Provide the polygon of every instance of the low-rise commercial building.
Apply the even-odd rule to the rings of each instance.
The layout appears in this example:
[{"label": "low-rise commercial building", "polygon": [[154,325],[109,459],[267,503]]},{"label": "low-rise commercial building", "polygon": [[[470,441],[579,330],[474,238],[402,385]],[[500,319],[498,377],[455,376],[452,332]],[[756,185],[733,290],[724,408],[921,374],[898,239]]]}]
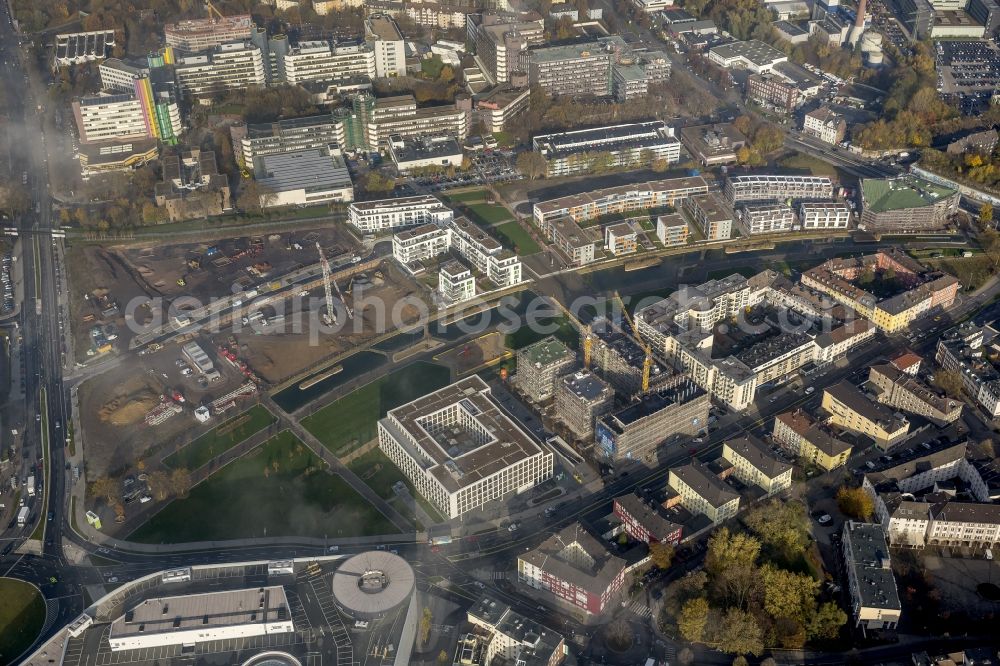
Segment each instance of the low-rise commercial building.
[{"label": "low-rise commercial building", "polygon": [[872,366],[869,370],[869,382],[874,388],[877,401],[897,409],[923,417],[940,426],[956,421],[961,416],[962,402],[939,394],[920,380],[899,370],[891,364],[885,363]]},{"label": "low-rise commercial building", "polygon": [[108,640],[111,651],[132,650],[169,646],[190,645],[213,641],[292,633],[295,629],[290,608],[282,585],[268,587],[148,599],[129,609],[111,624]]},{"label": "low-rise commercial building", "polygon": [[633,539],[650,544],[657,543],[674,546],[680,543],[683,532],[682,526],[671,520],[672,516],[660,505],[651,500],[647,500],[634,493],[629,493],[615,498],[613,504],[613,513],[621,521],[626,533]]},{"label": "low-rise commercial building", "polygon": [[784,492],[792,486],[792,466],[774,457],[762,442],[751,435],[725,441],[723,445],[722,458],[733,466],[733,476],[746,485],[758,487],[768,497]]},{"label": "low-rise commercial building", "polygon": [[598,418],[595,428],[596,449],[609,460],[636,460],[653,461],[659,446],[666,441],[695,436],[706,428],[711,403],[710,396],[698,386],[685,378],[677,378],[672,384],[639,396],[626,407]]},{"label": "low-rise commercial building", "polygon": [[668,488],[677,494],[680,505],[696,516],[704,516],[714,525],[718,525],[736,515],[739,511],[740,497],[738,493],[700,462],[694,460],[686,465],[670,469],[668,476]]},{"label": "low-rise commercial building", "polygon": [[709,48],[708,56],[710,61],[726,68],[745,69],[758,74],[770,71],[779,63],[787,62],[788,58],[786,54],[767,44],[758,40],[750,40],[742,42],[733,42]]},{"label": "low-rise commercial building", "polygon": [[960,198],[959,192],[911,175],[905,175],[889,179],[862,179],[860,184],[861,202],[861,215],[859,227],[872,232],[932,231],[944,228],[950,218],[957,210]]},{"label": "low-rise commercial building", "polygon": [[847,381],[842,381],[824,390],[822,402],[822,408],[831,415],[830,422],[846,430],[862,434],[872,439],[879,448],[886,450],[905,437],[909,431],[909,421],[902,415],[870,399],[858,389]]},{"label": "low-rise commercial building", "polygon": [[737,211],[737,222],[741,233],[747,236],[759,234],[790,232],[795,228],[795,215],[790,206],[778,203],[743,204]]},{"label": "low-rise commercial building", "polygon": [[724,191],[727,199],[731,204],[756,201],[815,200],[828,200],[833,198],[833,184],[830,178],[825,176],[814,176],[763,174],[759,175],[732,175],[727,178]]},{"label": "low-rise commercial building", "polygon": [[800,409],[782,413],[775,417],[773,428],[773,436],[776,441],[802,459],[818,466],[827,472],[845,464],[851,453],[852,446],[838,437],[825,425]]},{"label": "low-rise commercial building", "polygon": [[552,477],[554,456],[511,419],[493,397],[490,388],[480,377],[473,375],[390,411],[378,423],[379,447],[414,485],[417,491],[448,518],[455,518],[511,494],[524,492]]},{"label": "low-rise commercial building", "polygon": [[398,170],[402,174],[418,170],[437,169],[442,170],[459,168],[463,165],[464,154],[462,149],[454,138],[445,136],[434,137],[426,136],[412,138],[390,137],[389,144],[390,155]]},{"label": "low-rise commercial building", "polygon": [[168,219],[172,222],[217,216],[230,209],[230,194],[228,177],[218,173],[214,152],[200,150],[196,148],[179,155],[167,155],[162,160],[163,180],[154,187],[154,200],[157,206],[166,209]]},{"label": "low-rise commercial building", "polygon": [[842,142],[846,134],[847,126],[844,116],[835,112],[828,107],[824,106],[804,114],[803,122],[803,133],[814,137],[828,144],[836,145]]},{"label": "low-rise commercial building", "polygon": [[589,370],[584,370],[560,377],[556,382],[555,397],[555,414],[570,430],[577,439],[584,440],[589,439],[593,434],[596,420],[611,411],[614,403],[615,393],[611,386]]},{"label": "low-rise commercial building", "polygon": [[78,155],[82,176],[87,177],[101,173],[129,170],[157,159],[159,155],[159,145],[156,139],[125,139],[123,140],[105,141],[92,144],[81,144]]},{"label": "low-rise commercial building", "polygon": [[803,230],[849,229],[851,214],[850,209],[845,202],[816,202],[811,201],[801,203],[799,207],[799,221]]},{"label": "low-rise commercial building", "polygon": [[680,130],[680,140],[694,159],[705,166],[712,166],[737,162],[737,151],[746,145],[746,137],[732,125],[727,123],[685,127]]},{"label": "low-rise commercial building", "polygon": [[532,140],[532,148],[546,158],[548,177],[572,174],[591,170],[598,157],[609,166],[649,165],[653,161],[662,160],[669,164],[678,163],[680,155],[680,142],[675,138],[673,129],[661,121],[624,124],[535,136]]},{"label": "low-rise commercial building", "polygon": [[416,196],[352,203],[348,210],[348,223],[364,234],[375,233],[432,223],[441,226],[453,219],[453,212],[433,195]]},{"label": "low-rise commercial building", "polygon": [[518,388],[534,402],[541,403],[553,396],[560,376],[570,371],[576,363],[576,356],[565,344],[553,336],[549,336],[537,342],[522,348],[517,353],[517,370],[515,381]]},{"label": "low-rise commercial building", "polygon": [[353,184],[345,162],[341,155],[318,149],[314,150],[275,154],[258,157],[254,160],[253,173],[260,189],[260,204],[262,208],[269,208],[295,205],[299,206],[333,202],[348,203],[353,201]]},{"label": "low-rise commercial building", "polygon": [[843,526],[842,548],[851,602],[851,608],[854,624],[866,630],[892,630],[898,625],[901,615],[901,605],[891,565],[890,555],[885,532],[881,525],[847,521]]}]

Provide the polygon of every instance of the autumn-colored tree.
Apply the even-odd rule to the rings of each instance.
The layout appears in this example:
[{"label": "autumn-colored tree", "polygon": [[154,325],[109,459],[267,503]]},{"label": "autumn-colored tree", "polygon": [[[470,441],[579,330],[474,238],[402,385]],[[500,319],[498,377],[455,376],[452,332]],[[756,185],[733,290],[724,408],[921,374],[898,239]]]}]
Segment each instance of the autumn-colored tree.
[{"label": "autumn-colored tree", "polygon": [[653,566],[659,569],[664,570],[669,568],[673,558],[674,553],[674,549],[671,545],[658,542],[654,542],[649,545],[650,562]]},{"label": "autumn-colored tree", "polygon": [[993,221],[994,213],[993,205],[987,202],[981,205],[978,217],[980,224],[985,227],[991,225]]},{"label": "autumn-colored tree", "polygon": [[870,495],[861,487],[852,487],[844,485],[837,492],[836,499],[839,510],[848,517],[864,521],[868,520],[874,514],[874,502]]},{"label": "autumn-colored tree", "polygon": [[171,490],[170,480],[167,474],[161,470],[157,470],[148,475],[147,483],[154,499],[158,501],[164,501],[169,497]]},{"label": "autumn-colored tree", "polygon": [[115,480],[108,477],[100,477],[91,483],[91,495],[104,499],[110,507],[120,502],[121,496],[121,491],[120,484]]},{"label": "autumn-colored tree", "polygon": [[424,606],[418,628],[418,643],[422,645],[426,644],[429,638],[433,619],[433,615],[431,609]]},{"label": "autumn-colored tree", "polygon": [[710,610],[708,602],[704,597],[698,597],[685,602],[677,619],[678,630],[684,639],[691,642],[699,642],[704,640]]},{"label": "autumn-colored tree", "polygon": [[733,607],[726,611],[714,636],[714,642],[717,648],[725,652],[739,654],[750,654],[758,657],[763,651],[763,633],[759,624],[754,616],[749,612]]},{"label": "autumn-colored tree", "polygon": [[961,397],[963,388],[963,379],[961,373],[957,370],[946,370],[942,369],[935,373],[933,384],[947,395],[956,399]]},{"label": "autumn-colored tree", "polygon": [[192,486],[192,481],[190,473],[186,468],[178,468],[171,473],[170,480],[170,486],[173,493],[178,497],[182,498],[186,497]]},{"label": "autumn-colored tree", "polygon": [[516,160],[516,167],[518,171],[531,180],[535,180],[545,176],[547,171],[547,161],[541,154],[534,151],[526,151],[519,154]]}]

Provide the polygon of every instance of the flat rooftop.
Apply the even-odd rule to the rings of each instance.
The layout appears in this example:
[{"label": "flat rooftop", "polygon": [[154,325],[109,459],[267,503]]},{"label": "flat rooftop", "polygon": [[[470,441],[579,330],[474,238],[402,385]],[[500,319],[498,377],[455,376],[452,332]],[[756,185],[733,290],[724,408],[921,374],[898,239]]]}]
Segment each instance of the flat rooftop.
[{"label": "flat rooftop", "polygon": [[[450,492],[455,492],[527,458],[547,453],[542,446],[508,416],[493,397],[489,387],[479,376],[471,376],[392,410],[380,422],[404,447],[411,450],[411,455]],[[442,413],[451,413],[455,418],[440,422],[433,417]]]},{"label": "flat rooftop", "polygon": [[568,358],[576,357],[574,353],[562,342],[555,337],[551,336],[523,348],[517,355],[522,358],[532,365],[538,367],[545,367],[555,363],[561,362]]},{"label": "flat rooftop", "polygon": [[565,60],[598,59],[610,59],[610,54],[604,50],[598,41],[587,41],[570,44],[566,44],[555,46],[546,46],[536,47],[529,50],[529,59],[533,62],[556,62]]},{"label": "flat rooftop", "polygon": [[325,154],[321,149],[310,150],[261,156],[255,159],[255,171],[258,184],[267,190],[274,192],[282,192],[303,189],[307,191],[318,191],[353,186],[344,158],[338,155]]},{"label": "flat rooftop", "polygon": [[901,606],[893,574],[889,562],[889,552],[885,533],[881,525],[849,521],[844,525],[845,542],[849,544],[847,552],[848,561],[847,566],[853,568],[858,584],[858,590],[863,606],[870,608],[880,608],[886,610],[899,610]]},{"label": "flat rooftop", "polygon": [[787,60],[786,54],[767,44],[758,40],[749,40],[742,42],[734,42],[714,47],[709,51],[719,57],[728,60],[735,58],[743,58],[757,66],[766,66],[781,60]]},{"label": "flat rooftop", "polygon": [[220,627],[286,621],[290,619],[289,608],[284,589],[280,586],[147,599],[111,623],[111,638],[141,634],[161,634],[187,631],[207,626]]},{"label": "flat rooftop", "polygon": [[540,202],[535,204],[535,210],[543,214],[592,205],[598,206],[607,203],[612,203],[619,200],[653,195],[660,192],[687,191],[694,189],[707,192],[708,187],[706,181],[700,176],[656,180],[589,191]]},{"label": "flat rooftop", "polygon": [[675,405],[687,403],[705,395],[705,391],[693,382],[684,378],[676,387],[664,388],[644,394],[626,407],[603,417],[602,421],[614,430],[619,433],[632,424]]},{"label": "flat rooftop", "polygon": [[369,31],[380,40],[385,41],[402,41],[403,38],[394,22],[388,16],[372,16],[366,22],[366,26]]},{"label": "flat rooftop", "polygon": [[581,401],[592,402],[608,398],[613,396],[613,391],[607,383],[591,372],[587,371],[580,371],[564,376],[561,380],[565,387]]},{"label": "flat rooftop", "polygon": [[400,209],[429,206],[444,210],[448,210],[446,206],[438,199],[431,195],[423,195],[419,196],[403,197],[361,202],[353,202],[350,206],[352,210],[365,213],[378,212],[387,210]]},{"label": "flat rooftop", "polygon": [[915,176],[907,175],[889,179],[861,179],[861,185],[864,207],[876,213],[928,206],[955,194],[956,190],[940,186]]}]

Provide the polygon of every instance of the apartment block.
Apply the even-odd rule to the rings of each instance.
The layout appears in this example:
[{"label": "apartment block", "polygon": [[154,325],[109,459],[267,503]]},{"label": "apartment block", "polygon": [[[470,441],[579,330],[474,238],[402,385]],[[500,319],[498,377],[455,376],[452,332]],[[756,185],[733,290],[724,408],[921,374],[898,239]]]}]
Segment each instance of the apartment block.
[{"label": "apartment block", "polygon": [[452,248],[456,251],[477,271],[489,279],[500,288],[516,285],[522,281],[522,265],[517,255],[506,249],[495,239],[479,227],[465,218],[453,218],[446,223],[451,233]]},{"label": "apartment block", "polygon": [[802,459],[818,466],[824,470],[829,471],[845,464],[851,453],[852,446],[839,438],[825,425],[800,409],[776,415],[773,427],[773,436],[776,441]]},{"label": "apartment block", "polygon": [[453,218],[453,212],[438,199],[430,195],[408,197],[352,203],[348,210],[348,223],[363,233],[375,233],[394,229],[410,227],[431,223],[442,225]]},{"label": "apartment block", "polygon": [[836,145],[842,142],[846,134],[847,126],[844,116],[835,112],[828,107],[824,106],[804,114],[803,122],[803,133],[814,137],[828,144]]},{"label": "apartment block", "polygon": [[614,256],[622,256],[635,253],[638,249],[638,232],[628,223],[624,222],[610,225],[604,227],[604,246],[606,251]]},{"label": "apartment block", "polygon": [[901,617],[901,605],[891,565],[890,555],[885,532],[881,525],[847,521],[843,526],[842,548],[851,602],[851,610],[855,627],[861,627],[866,631],[895,629]]},{"label": "apartment block", "polygon": [[558,218],[549,222],[548,235],[553,245],[564,253],[572,265],[581,266],[595,261],[598,257],[597,246],[598,242],[587,229],[583,229],[570,218]]},{"label": "apartment block", "polygon": [[1000,416],[1000,372],[986,356],[984,343],[985,339],[984,329],[971,322],[966,322],[960,326],[947,331],[937,343],[935,360],[943,370],[958,372],[962,378],[963,388],[975,401],[977,405],[993,418]]},{"label": "apartment block", "polygon": [[675,138],[673,129],[661,121],[632,123],[534,136],[532,140],[533,150],[540,153],[547,160],[547,173],[548,177],[584,172],[592,168],[595,159],[595,153],[610,156],[610,166],[648,165],[651,161],[662,160],[669,164],[678,163],[680,155],[680,142]]},{"label": "apartment block", "polygon": [[634,493],[629,493],[615,498],[613,502],[613,513],[621,522],[626,532],[632,539],[650,544],[655,543],[677,546],[681,541],[683,530],[682,526],[673,521],[672,516],[662,506],[651,500],[645,499]]},{"label": "apartment block", "polygon": [[727,240],[731,238],[734,221],[734,214],[732,210],[718,195],[706,193],[690,197],[684,201],[684,210],[689,214],[693,221],[701,230],[706,241],[716,241]]},{"label": "apartment block", "polygon": [[564,638],[554,631],[514,611],[503,602],[484,595],[467,610],[467,619],[478,631],[460,637],[454,661],[455,665],[493,664],[495,660],[528,666],[558,666],[563,663],[568,650]]},{"label": "apartment block", "polygon": [[365,32],[366,38],[372,45],[375,56],[375,71],[377,77],[385,77],[406,76],[406,65],[405,42],[395,22],[391,17],[382,15],[374,15],[365,20]]},{"label": "apartment block", "polygon": [[695,436],[706,427],[711,404],[710,395],[686,378],[678,378],[679,381],[637,397],[626,407],[599,418],[595,427],[595,440],[598,451],[611,460],[638,460],[655,462],[657,450],[661,444],[682,438]]},{"label": "apartment block", "polygon": [[615,393],[611,386],[588,369],[562,376],[556,381],[555,398],[554,403],[556,416],[567,426],[578,440],[587,440],[593,435],[595,422],[600,417],[610,412],[614,403]]},{"label": "apartment block", "polygon": [[549,336],[517,351],[517,370],[515,381],[518,388],[531,400],[536,403],[544,402],[553,396],[560,376],[570,372],[576,363],[576,355],[562,342],[553,336]]},{"label": "apartment block", "polygon": [[940,394],[920,380],[899,370],[890,363],[873,365],[869,370],[869,382],[874,388],[876,399],[880,402],[896,409],[923,417],[941,427],[960,419],[963,403]]},{"label": "apartment block", "polygon": [[404,266],[408,266],[413,263],[426,260],[447,252],[451,244],[449,230],[433,223],[427,223],[414,228],[407,229],[394,234],[392,240],[394,258]]},{"label": "apartment block", "polygon": [[843,381],[823,390],[822,408],[831,415],[830,422],[844,429],[864,435],[872,439],[879,448],[886,450],[905,437],[909,431],[909,422],[904,416],[881,404],[870,399],[858,389],[847,381]]},{"label": "apartment block", "polygon": [[755,201],[814,200],[828,200],[833,198],[833,184],[830,178],[825,176],[763,175],[732,175],[727,178],[724,192],[728,202],[732,204]]},{"label": "apartment block", "polygon": [[656,236],[664,247],[670,247],[684,245],[688,242],[689,236],[689,227],[687,221],[679,213],[670,213],[672,214],[662,215],[657,217],[656,228]]},{"label": "apartment block", "polygon": [[737,211],[737,224],[741,233],[748,236],[762,234],[791,232],[795,227],[795,215],[791,208],[785,204],[775,203],[742,204]]},{"label": "apartment block", "polygon": [[458,261],[452,260],[446,262],[440,266],[439,275],[438,291],[446,305],[451,305],[469,300],[476,296],[476,282],[471,270]]},{"label": "apartment block", "polygon": [[553,96],[576,96],[587,95],[597,97],[612,96],[612,54],[595,41],[558,46],[536,47],[529,50],[527,56],[529,81],[531,86],[540,88]]},{"label": "apartment block", "polygon": [[704,516],[714,525],[718,525],[735,516],[739,512],[740,495],[704,465],[695,459],[689,464],[669,470],[667,487],[678,495],[680,505],[696,516]]},{"label": "apartment block", "polygon": [[799,207],[799,221],[803,230],[847,229],[850,223],[851,211],[847,204],[842,202],[802,202]]},{"label": "apartment block", "polygon": [[791,487],[793,467],[773,456],[764,444],[751,435],[727,441],[723,443],[722,458],[733,467],[732,475],[745,485],[758,487],[768,497],[784,492]]},{"label": "apartment block", "polygon": [[551,477],[553,472],[553,456],[509,417],[492,395],[490,388],[480,377],[473,375],[390,411],[378,424],[379,447],[414,485],[417,491],[448,518],[456,518],[497,499],[527,491]]},{"label": "apartment block", "polygon": [[247,88],[253,86],[263,86],[266,82],[263,56],[260,49],[250,41],[225,43],[214,47],[207,54],[182,56],[177,59],[175,73],[179,90],[184,94],[194,98],[207,98],[226,90]]}]

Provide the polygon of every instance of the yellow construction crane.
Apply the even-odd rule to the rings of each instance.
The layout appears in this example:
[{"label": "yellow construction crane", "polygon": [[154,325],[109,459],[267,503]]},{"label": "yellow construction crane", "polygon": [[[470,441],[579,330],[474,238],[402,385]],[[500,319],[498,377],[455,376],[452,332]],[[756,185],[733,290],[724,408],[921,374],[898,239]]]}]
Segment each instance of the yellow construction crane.
[{"label": "yellow construction crane", "polygon": [[205,0],[206,10],[210,19],[214,13],[220,20],[226,17],[212,4],[211,0]]},{"label": "yellow construction crane", "polygon": [[652,367],[652,352],[650,347],[640,336],[633,320],[623,302],[617,290],[613,294],[621,309],[623,316],[628,323],[630,330],[630,335],[645,353],[645,357],[643,363],[641,385],[642,393],[646,393],[649,389],[651,369]]}]

